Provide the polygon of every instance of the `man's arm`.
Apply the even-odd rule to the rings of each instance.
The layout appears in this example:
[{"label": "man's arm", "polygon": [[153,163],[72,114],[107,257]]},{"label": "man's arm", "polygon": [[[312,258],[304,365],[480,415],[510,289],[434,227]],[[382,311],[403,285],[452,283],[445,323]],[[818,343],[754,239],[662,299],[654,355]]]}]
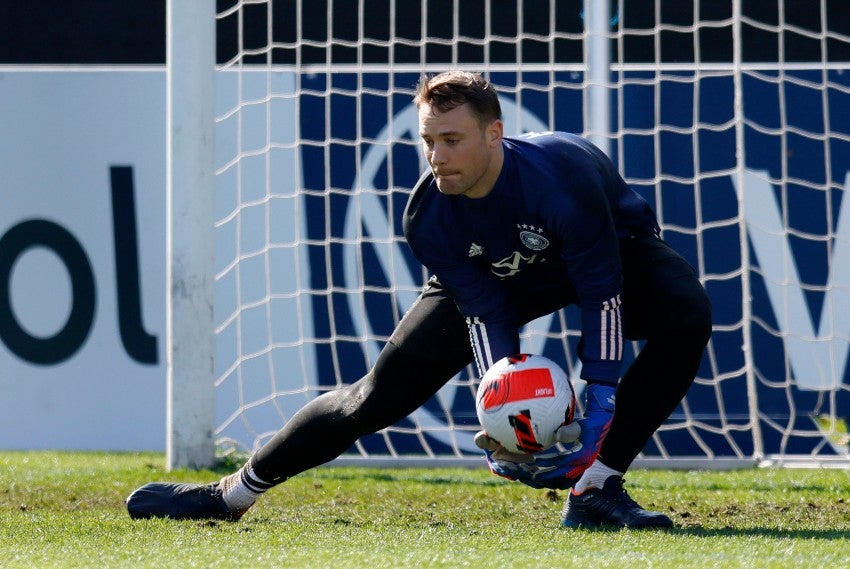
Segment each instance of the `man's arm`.
[{"label": "man's arm", "polygon": [[605,181],[592,162],[571,164],[575,174],[570,177],[570,187],[564,190],[564,198],[555,213],[555,223],[562,246],[561,254],[567,268],[569,278],[578,296],[581,313],[581,326],[582,336],[578,354],[582,362],[582,379],[613,384],[618,383],[623,350],[623,336],[621,307],[622,291],[622,271],[619,253],[619,240],[604,187]]}]

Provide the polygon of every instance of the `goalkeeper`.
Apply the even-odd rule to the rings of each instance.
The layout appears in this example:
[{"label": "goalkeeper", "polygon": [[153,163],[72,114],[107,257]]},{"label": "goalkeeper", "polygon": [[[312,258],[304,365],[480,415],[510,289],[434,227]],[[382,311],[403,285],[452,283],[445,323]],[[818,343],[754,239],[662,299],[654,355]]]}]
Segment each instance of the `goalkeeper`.
[{"label": "goalkeeper", "polygon": [[[694,379],[711,331],[711,304],[692,267],[660,238],[658,225],[649,205],[627,186],[605,154],[578,136],[554,132],[505,137],[496,89],[479,74],[451,71],[420,81],[415,96],[424,155],[430,166],[412,193],[404,217],[405,236],[415,255],[434,275],[383,348],[373,368],[359,381],[313,399],[236,472],[208,485],[152,482],[132,492],[126,503],[133,518],[157,517],[238,519],[262,493],[301,472],[336,458],[359,438],[397,422],[413,412],[473,360],[482,375],[498,358],[520,352],[518,330],[523,324],[572,304],[580,306],[582,335],[578,347],[587,399],[578,441],[565,452],[521,456],[508,454],[482,433],[477,439],[493,473],[539,488],[570,489],[561,522],[566,527],[610,525],[625,527],[670,527],[673,522],[664,514],[645,510],[628,496],[622,477],[652,435],[681,401]],[[624,339],[646,340],[638,356],[620,378]]]}]

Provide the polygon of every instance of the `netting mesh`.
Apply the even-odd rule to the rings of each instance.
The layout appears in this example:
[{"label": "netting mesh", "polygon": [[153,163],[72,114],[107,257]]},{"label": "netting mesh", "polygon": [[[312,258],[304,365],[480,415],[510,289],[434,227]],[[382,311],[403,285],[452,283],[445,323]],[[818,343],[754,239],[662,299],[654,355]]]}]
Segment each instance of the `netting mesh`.
[{"label": "netting mesh", "polygon": [[[428,276],[412,257],[403,241],[400,220],[408,193],[423,170],[412,91],[421,74],[457,67],[484,72],[500,89],[507,133],[537,130],[588,131],[584,12],[577,1],[294,1],[218,2],[217,144],[217,435],[221,444],[251,451],[269,439],[308,399],[363,375]],[[847,454],[843,418],[848,408],[846,357],[850,328],[847,224],[842,215],[850,158],[850,10],[838,2],[649,3],[613,2],[608,35],[611,43],[609,152],[628,182],[654,205],[666,239],[696,267],[714,303],[715,331],[694,385],[683,403],[647,445],[642,457],[759,459],[798,456],[826,460]],[[351,454],[374,457],[477,457],[473,444],[475,378],[471,368],[457,377],[412,417],[357,443]],[[522,333],[524,351],[548,355],[577,379],[578,313],[569,308],[529,325]],[[626,366],[641,347],[635,343],[626,358]]]}]

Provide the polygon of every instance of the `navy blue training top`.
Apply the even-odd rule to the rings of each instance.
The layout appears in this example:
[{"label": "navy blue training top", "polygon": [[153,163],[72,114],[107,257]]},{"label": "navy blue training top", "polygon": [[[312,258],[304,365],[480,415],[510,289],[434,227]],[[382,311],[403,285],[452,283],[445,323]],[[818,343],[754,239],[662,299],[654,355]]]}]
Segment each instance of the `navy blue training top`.
[{"label": "navy blue training top", "polygon": [[542,298],[566,286],[575,291],[582,314],[581,341],[582,379],[616,384],[619,379],[623,342],[621,316],[622,275],[619,254],[619,239],[632,235],[658,232],[658,224],[649,204],[625,183],[610,160],[597,148],[579,136],[561,132],[545,132],[503,138],[504,161],[499,178],[488,196],[478,199],[440,193],[430,171],[422,176],[410,197],[404,216],[404,234],[416,258],[438,278],[467,320],[479,373],[483,374],[497,359],[520,351],[514,297]]}]

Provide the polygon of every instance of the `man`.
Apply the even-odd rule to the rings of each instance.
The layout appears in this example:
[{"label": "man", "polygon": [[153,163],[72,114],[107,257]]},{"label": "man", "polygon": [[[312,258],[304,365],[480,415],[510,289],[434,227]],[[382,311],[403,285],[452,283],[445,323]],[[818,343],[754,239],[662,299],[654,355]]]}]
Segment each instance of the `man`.
[{"label": "man", "polygon": [[[578,350],[588,387],[579,440],[566,451],[535,455],[510,455],[482,433],[478,438],[492,472],[537,488],[571,488],[562,519],[563,526],[669,527],[673,523],[665,514],[643,510],[623,489],[623,476],[648,439],[676,407],[692,383],[711,331],[710,303],[691,266],[658,237],[659,228],[649,205],[626,185],[606,156],[582,138],[564,133],[538,133],[505,139],[498,96],[493,86],[479,74],[451,71],[421,81],[415,95],[424,154],[430,166],[412,193],[404,218],[405,235],[414,254],[434,275],[385,345],[372,369],[358,382],[313,399],[237,472],[209,485],[150,483],[132,493],[126,503],[132,517],[210,518],[238,519],[264,491],[303,471],[334,459],[359,438],[399,421],[428,400],[446,382],[474,359],[481,375],[499,358],[520,352],[518,329],[527,322],[571,304],[580,305],[582,336]],[[638,356],[620,380],[623,338],[647,340]]]}]

